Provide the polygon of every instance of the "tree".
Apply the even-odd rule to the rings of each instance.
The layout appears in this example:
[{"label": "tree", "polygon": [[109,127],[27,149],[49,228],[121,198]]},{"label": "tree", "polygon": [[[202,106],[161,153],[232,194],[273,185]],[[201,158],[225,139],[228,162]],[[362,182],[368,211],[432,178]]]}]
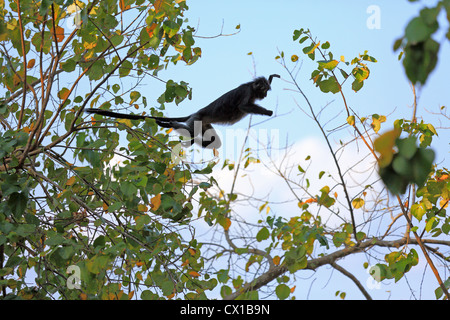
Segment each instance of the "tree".
[{"label": "tree", "polygon": [[[147,121],[138,130],[131,121],[110,122],[84,115],[83,108],[97,106],[108,109],[116,106],[137,109],[148,106],[146,97],[137,89],[144,78],[165,82],[165,90],[158,99],[161,110],[168,101],[179,103],[192,93],[185,82],[163,81],[158,74],[178,62],[192,64],[201,56],[201,49],[194,46],[193,29],[185,25],[182,16],[187,7],[185,1],[155,1],[147,3],[140,1],[92,1],[86,4],[78,1],[11,1],[8,5],[1,2],[1,85],[7,90],[1,101],[1,204],[0,216],[1,244],[1,285],[3,297],[83,299],[123,299],[132,298],[136,288],[143,284],[157,291],[140,291],[141,298],[172,296],[178,292],[200,296],[211,286],[211,281],[198,280],[200,266],[198,245],[193,237],[180,236],[182,231],[191,232],[190,226],[170,223],[192,214],[191,195],[185,190],[192,173],[187,168],[174,166],[167,135],[158,131],[155,121]],[[84,284],[79,291],[71,289],[81,279]],[[33,285],[28,284],[27,277],[33,278]],[[153,108],[152,114],[163,115]]]},{"label": "tree", "polygon": [[[294,298],[294,279],[305,271],[330,266],[351,279],[367,299],[373,298],[358,278],[339,263],[341,259],[363,253],[368,257],[362,264],[377,283],[386,279],[401,280],[424,257],[436,281],[436,298],[449,298],[450,279],[443,278],[450,257],[443,250],[449,246],[450,219],[446,213],[450,180],[448,170],[435,164],[431,146],[437,131],[433,125],[419,121],[415,110],[411,119],[398,119],[383,133],[388,117],[377,114],[362,114],[347,103],[348,88],[361,93],[376,59],[365,52],[350,60],[332,53],[330,42],[318,42],[307,29],[294,30],[293,39],[315,66],[310,78],[323,94],[340,96],[341,106],[331,117],[338,125],[334,127],[322,118],[326,106],[319,110],[310,101],[296,80],[299,56],[281,53],[276,57],[290,82],[290,87],[301,99],[298,105],[323,134],[323,146],[331,159],[330,167],[314,169],[312,156],[291,160],[287,153],[275,156],[270,144],[262,145],[267,155],[249,147],[247,133],[237,162],[215,160],[204,163],[189,163],[180,150],[178,140],[169,138],[167,131],[161,131],[153,120],[137,121],[111,119],[83,114],[85,107],[145,112],[161,117],[167,103],[180,103],[193,93],[187,83],[163,79],[164,70],[180,64],[193,64],[201,55],[201,49],[195,46],[195,30],[182,19],[188,4],[182,0],[156,0],[146,3],[139,1],[48,2],[11,1],[8,8],[1,2],[0,37],[0,82],[6,93],[0,97],[0,199],[0,282],[2,299],[204,299],[214,297],[226,299]],[[415,90],[417,83],[424,83],[432,68],[417,68],[436,58],[427,45],[421,46],[425,60],[418,62],[419,53],[410,53],[415,41],[428,41],[435,29],[432,19],[437,17],[437,12],[426,11],[406,29],[405,42],[396,42],[395,49],[403,48],[405,68]],[[287,216],[275,211],[276,204],[272,198],[240,192],[236,184],[251,170],[270,170],[286,185],[295,208]],[[149,86],[160,108],[150,108],[148,88],[144,94],[140,85],[151,78]],[[231,172],[233,177],[229,187],[220,177],[221,172]],[[423,38],[411,40],[412,29],[426,31]],[[447,0],[435,7],[450,12]],[[417,58],[415,63],[406,62],[412,55]],[[351,180],[357,174],[365,180]],[[253,213],[244,216],[243,207]]]}]

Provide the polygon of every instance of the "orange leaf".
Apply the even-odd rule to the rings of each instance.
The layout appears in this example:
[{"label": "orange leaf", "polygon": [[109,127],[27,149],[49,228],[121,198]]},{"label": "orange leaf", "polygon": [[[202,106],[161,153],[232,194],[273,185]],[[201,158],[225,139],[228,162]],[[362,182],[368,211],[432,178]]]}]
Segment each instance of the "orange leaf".
[{"label": "orange leaf", "polygon": [[27,68],[30,69],[34,67],[35,63],[35,59],[30,59],[32,60],[29,60],[27,64]]},{"label": "orange leaf", "polygon": [[108,206],[104,201],[102,206],[104,210],[104,211],[108,211]]},{"label": "orange leaf", "polygon": [[55,29],[54,35],[54,39],[56,37],[57,42],[61,42],[63,41],[65,37],[64,33],[64,29],[62,27],[58,26]]},{"label": "orange leaf", "polygon": [[293,286],[290,290],[291,293],[295,293],[294,292],[296,288],[296,286]]},{"label": "orange leaf", "polygon": [[190,275],[193,277],[199,277],[200,275],[198,272],[194,271],[190,271],[189,274]]},{"label": "orange leaf", "polygon": [[154,22],[151,26],[147,27],[146,28],[147,34],[148,32],[149,37],[152,37],[153,36],[153,32],[157,26],[156,22],[155,24]]},{"label": "orange leaf", "polygon": [[275,256],[273,259],[273,262],[277,267],[280,263],[281,258],[279,256]]},{"label": "orange leaf", "polygon": [[196,250],[195,250],[191,248],[190,248],[187,250],[191,253],[190,254],[194,256],[196,254]]},{"label": "orange leaf", "polygon": [[225,218],[225,221],[223,225],[225,231],[229,230],[229,229],[231,225],[231,220],[229,218]]},{"label": "orange leaf", "polygon": [[81,300],[87,300],[87,295],[85,293],[81,293],[80,296]]},{"label": "orange leaf", "polygon": [[168,299],[172,299],[175,295],[175,293],[173,293],[167,296]]},{"label": "orange leaf", "polygon": [[57,95],[61,100],[66,100],[70,93],[70,90],[66,88],[62,88],[61,91],[59,91]]},{"label": "orange leaf", "polygon": [[189,264],[189,259],[186,259],[181,266],[183,267]]},{"label": "orange leaf", "polygon": [[136,266],[140,267],[144,265],[144,262],[140,261],[137,261],[136,264]]},{"label": "orange leaf", "polygon": [[134,295],[134,291],[132,291],[128,293],[128,298],[131,300],[132,299]]},{"label": "orange leaf", "polygon": [[125,0],[120,0],[119,3],[119,4],[121,11],[127,10],[130,9],[131,6],[129,5],[125,6],[124,1]]},{"label": "orange leaf", "polygon": [[161,194],[156,195],[155,197],[151,198],[151,207],[153,210],[154,211],[158,210],[158,209],[161,204]]},{"label": "orange leaf", "polygon": [[156,0],[154,4],[155,11],[157,14],[160,10],[162,5],[163,0]]},{"label": "orange leaf", "polygon": [[76,178],[77,177],[73,176],[67,180],[66,185],[70,186],[74,184],[76,179]]},{"label": "orange leaf", "polygon": [[29,134],[33,129],[34,127],[34,123],[31,123],[29,127],[28,126],[23,128],[23,131]]}]

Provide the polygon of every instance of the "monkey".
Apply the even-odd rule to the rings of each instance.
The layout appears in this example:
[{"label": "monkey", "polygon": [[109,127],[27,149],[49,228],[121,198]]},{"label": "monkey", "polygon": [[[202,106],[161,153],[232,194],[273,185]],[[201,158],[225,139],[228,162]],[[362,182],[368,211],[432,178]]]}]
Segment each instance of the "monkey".
[{"label": "monkey", "polygon": [[248,114],[257,114],[261,115],[272,116],[273,112],[255,104],[255,101],[264,99],[271,88],[271,84],[273,77],[281,78],[278,74],[272,74],[267,79],[264,77],[259,77],[249,82],[243,84],[229,91],[218,98],[205,107],[188,116],[182,117],[157,117],[141,115],[125,114],[105,110],[88,108],[85,112],[118,118],[129,119],[145,119],[149,118],[154,119],[160,127],[175,129],[180,134],[191,139],[184,142],[184,146],[190,146],[194,142],[200,145],[204,148],[213,149],[218,149],[221,145],[220,139],[211,124],[234,124],[243,118]]}]

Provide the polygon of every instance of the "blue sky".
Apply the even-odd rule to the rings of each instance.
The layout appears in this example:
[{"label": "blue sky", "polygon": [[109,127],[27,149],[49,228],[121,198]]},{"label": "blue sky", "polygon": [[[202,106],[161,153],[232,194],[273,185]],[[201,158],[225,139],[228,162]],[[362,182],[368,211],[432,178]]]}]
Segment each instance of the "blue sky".
[{"label": "blue sky", "polygon": [[[210,39],[196,38],[196,44],[202,48],[202,58],[192,66],[177,65],[161,75],[175,80],[188,82],[193,89],[193,100],[167,106],[166,113],[171,116],[188,114],[206,105],[225,92],[253,78],[255,70],[257,76],[278,73],[287,79],[287,75],[275,57],[283,50],[287,57],[297,53],[303,65],[297,79],[313,104],[318,109],[332,102],[329,115],[334,117],[333,110],[341,110],[342,105],[338,95],[324,94],[314,87],[309,77],[316,64],[301,53],[302,46],[292,40],[293,30],[308,27],[316,38],[322,42],[329,41],[335,57],[344,56],[348,61],[366,50],[377,59],[379,63],[369,64],[371,75],[360,92],[354,93],[348,84],[345,95],[350,106],[362,116],[374,113],[392,115],[383,129],[387,130],[395,118],[403,117],[410,120],[412,112],[411,105],[413,100],[410,87],[396,53],[392,49],[393,42],[402,35],[407,23],[423,5],[402,1],[332,1],[328,0],[314,1],[247,1],[188,1],[189,9],[186,15],[190,24],[196,28],[198,36],[216,36],[222,31],[226,34],[236,32],[235,26],[240,25],[241,30],[237,35]],[[273,89],[265,100],[260,103],[265,108],[276,110],[277,117],[264,123],[263,128],[277,128],[283,136],[287,135],[293,141],[312,134],[319,135],[318,129],[306,119],[293,100],[304,103],[297,94],[284,90],[290,87],[284,82],[274,79]],[[420,95],[418,115],[429,121],[431,117],[424,109],[437,112],[439,107],[447,103],[445,79],[446,66],[442,58]],[[368,29],[367,22],[371,15],[366,11],[371,4],[380,8],[380,29]],[[448,42],[442,45],[441,57],[448,55]],[[234,126],[246,128],[248,120]],[[256,116],[254,121],[267,120],[262,116]],[[441,159],[448,153],[437,150]],[[439,140],[448,141],[448,134]]]},{"label": "blue sky", "polygon": [[[198,36],[215,36],[222,32],[227,34],[236,32],[235,26],[240,25],[241,30],[237,35],[210,39],[196,38],[196,44],[202,48],[202,58],[192,66],[176,65],[160,75],[169,79],[188,82],[193,89],[193,100],[182,102],[179,106],[167,105],[166,115],[175,116],[188,114],[206,105],[225,92],[253,78],[255,70],[257,76],[278,73],[285,79],[288,75],[274,58],[283,50],[287,58],[296,53],[303,64],[297,79],[316,110],[331,102],[322,117],[323,121],[333,119],[343,107],[338,95],[324,94],[314,87],[309,78],[316,65],[301,53],[302,46],[292,40],[293,30],[303,28],[310,29],[315,37],[322,42],[329,41],[335,57],[344,56],[348,61],[366,50],[377,59],[379,63],[369,65],[371,75],[360,92],[354,93],[348,84],[346,94],[347,102],[361,117],[375,113],[387,115],[388,119],[381,131],[390,129],[394,120],[398,118],[411,119],[413,96],[397,54],[392,49],[394,41],[402,35],[409,20],[417,14],[424,3],[412,4],[405,0],[389,1],[348,0],[344,1],[299,1],[287,0],[277,1],[230,0],[226,1],[188,1],[189,9],[186,15],[190,25],[196,27]],[[277,116],[260,124],[259,128],[279,130],[282,141],[287,137],[291,143],[313,138],[321,139],[320,130],[297,108],[294,99],[305,108],[304,102],[299,95],[286,89],[290,86],[282,80],[275,79],[271,91],[266,99],[260,102],[263,107],[275,110]],[[425,110],[439,113],[439,107],[449,103],[447,74],[449,63],[442,58],[449,55],[449,46],[439,34],[438,39],[442,44],[438,66],[429,78],[425,87],[420,91],[418,117],[439,126],[437,118]],[[316,273],[298,274],[300,278],[309,278],[309,282],[299,282],[295,295],[301,299],[335,299],[334,292],[338,290],[347,291],[347,299],[363,299],[362,295],[348,279],[329,269],[324,269]],[[409,284],[403,279],[395,286],[393,280],[383,283],[380,288],[370,291],[374,298],[410,299],[411,295],[409,285],[415,290],[416,298],[433,299],[437,283],[433,277],[422,278],[424,262],[419,267],[408,275]],[[448,150],[449,130],[441,130],[433,145],[438,155],[438,160],[444,168],[450,165]],[[364,284],[368,277],[361,265],[366,256],[361,254],[341,262],[343,266],[354,272]],[[366,11],[373,4],[380,9],[380,28],[369,29],[366,22],[372,15]],[[232,128],[246,128],[249,121],[243,120]],[[345,114],[342,113],[332,126],[345,122]],[[253,123],[267,119],[262,116],[254,116]],[[441,118],[443,127],[450,127],[445,118]],[[437,1],[425,1],[425,4],[433,4]]]}]

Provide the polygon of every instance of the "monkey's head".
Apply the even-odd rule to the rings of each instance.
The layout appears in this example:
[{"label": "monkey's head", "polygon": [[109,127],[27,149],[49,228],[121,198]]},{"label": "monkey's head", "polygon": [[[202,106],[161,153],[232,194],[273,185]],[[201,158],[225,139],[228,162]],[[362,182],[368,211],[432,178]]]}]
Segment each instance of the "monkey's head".
[{"label": "monkey's head", "polygon": [[256,78],[253,82],[253,91],[255,98],[260,99],[262,99],[266,97],[269,90],[271,90],[271,86],[272,78],[276,77],[280,78],[280,76],[276,74],[271,74],[273,75],[270,75],[268,79],[267,79],[263,77]]},{"label": "monkey's head", "polygon": [[259,77],[253,81],[253,85],[252,85],[254,97],[258,99],[262,99],[266,97],[268,92],[271,88],[270,84],[267,79],[263,77]]}]

